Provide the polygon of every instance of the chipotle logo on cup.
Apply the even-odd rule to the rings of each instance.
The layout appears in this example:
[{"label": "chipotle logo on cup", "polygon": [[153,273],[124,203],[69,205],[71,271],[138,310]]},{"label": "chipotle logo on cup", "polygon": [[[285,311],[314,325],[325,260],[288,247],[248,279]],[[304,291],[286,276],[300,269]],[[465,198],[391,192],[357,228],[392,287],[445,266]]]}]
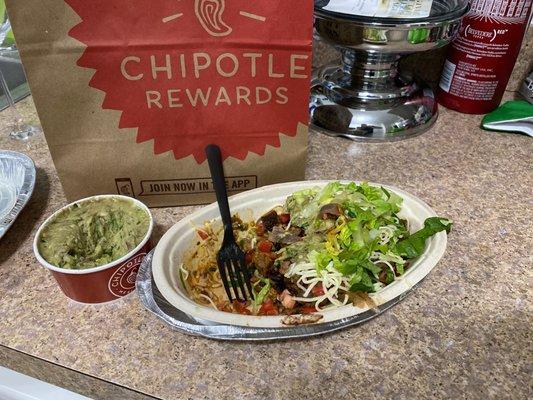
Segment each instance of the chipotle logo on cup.
[{"label": "chipotle logo on cup", "polygon": [[[149,210],[144,204],[139,201],[125,196],[109,195],[101,195],[88,198],[72,203],[62,208],[49,217],[38,230],[33,243],[34,253],[40,264],[51,272],[64,294],[75,301],[92,304],[108,302],[125,296],[135,290],[135,281],[139,267],[144,257],[152,248],[150,239],[153,228],[153,219]],[[122,257],[105,265],[84,269],[68,269],[55,266],[46,261],[39,250],[39,243],[43,230],[60,214],[72,208],[85,202],[95,202],[109,198],[132,202],[146,213],[149,218],[148,230],[140,243],[133,249]]]},{"label": "chipotle logo on cup", "polygon": [[135,288],[135,284],[138,270],[143,259],[146,255],[146,253],[139,253],[122,265],[114,272],[109,280],[108,287],[109,291],[119,298],[132,292]]}]

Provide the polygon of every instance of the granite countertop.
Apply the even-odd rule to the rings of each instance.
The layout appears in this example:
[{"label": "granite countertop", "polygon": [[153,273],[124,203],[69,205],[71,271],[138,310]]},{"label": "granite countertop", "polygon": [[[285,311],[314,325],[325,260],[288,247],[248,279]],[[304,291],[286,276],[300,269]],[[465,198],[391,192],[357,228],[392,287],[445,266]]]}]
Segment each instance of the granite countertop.
[{"label": "granite countertop", "polygon": [[[66,201],[42,134],[21,143],[0,135],[0,148],[24,152],[34,159],[38,170],[35,195],[13,227],[0,242],[0,364],[97,399],[144,399],[154,397],[168,399],[314,399],[393,398],[397,399],[448,398],[504,398],[523,399],[532,398],[533,350],[532,341],[531,266],[533,242],[530,207],[531,203],[533,141],[525,136],[480,131],[480,117],[456,113],[442,108],[438,122],[430,131],[412,140],[381,144],[356,143],[310,132],[307,179],[329,179],[366,180],[396,185],[424,199],[440,215],[454,219],[455,225],[449,239],[446,255],[423,283],[398,305],[366,324],[321,337],[270,343],[226,343],[175,333],[144,309],[134,295],[107,305],[85,306],[69,301],[60,291],[51,275],[39,266],[32,253],[32,239],[40,223]],[[156,222],[155,238],[197,207],[153,209]],[[30,97],[18,105],[27,118],[37,120]]]}]

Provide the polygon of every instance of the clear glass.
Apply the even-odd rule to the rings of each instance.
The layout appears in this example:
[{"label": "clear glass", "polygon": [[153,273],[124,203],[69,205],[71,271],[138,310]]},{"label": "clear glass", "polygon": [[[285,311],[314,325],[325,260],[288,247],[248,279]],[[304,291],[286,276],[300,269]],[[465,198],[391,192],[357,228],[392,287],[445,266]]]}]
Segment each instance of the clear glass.
[{"label": "clear glass", "polygon": [[[15,104],[13,97],[1,68],[0,69],[0,87],[6,97],[8,107],[2,111],[5,122],[2,130],[2,134],[6,134],[13,139],[18,140],[27,140],[31,137],[41,132],[41,128],[33,125],[27,124]],[[11,30],[10,22],[7,13],[4,8],[4,15],[0,15],[0,19],[1,23],[0,28],[0,57],[5,54],[13,52],[14,46],[8,44],[5,46],[6,37]]]},{"label": "clear glass", "polygon": [[2,24],[0,27],[0,46],[4,47],[3,46],[4,42],[8,33],[11,29],[11,27],[9,19],[7,15],[7,12],[4,12],[4,15],[0,17],[2,20]]},{"label": "clear glass", "polygon": [[9,105],[6,109],[1,112],[4,114],[8,114],[6,120],[6,124],[3,129],[3,133],[9,135],[12,139],[19,140],[27,140],[31,137],[41,132],[40,127],[25,123],[24,119],[18,110],[14,102],[4,76],[0,68],[0,85],[5,95]]}]

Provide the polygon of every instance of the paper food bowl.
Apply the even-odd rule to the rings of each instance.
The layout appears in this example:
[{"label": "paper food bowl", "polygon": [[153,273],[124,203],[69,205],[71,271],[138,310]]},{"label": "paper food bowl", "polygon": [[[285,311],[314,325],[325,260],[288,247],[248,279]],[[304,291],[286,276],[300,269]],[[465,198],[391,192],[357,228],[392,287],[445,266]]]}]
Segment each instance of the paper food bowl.
[{"label": "paper food bowl", "polygon": [[[60,209],[53,214],[42,224],[34,238],[33,247],[34,253],[40,264],[51,272],[64,294],[73,300],[83,303],[95,304],[115,300],[127,295],[135,290],[135,282],[138,269],[144,257],[151,249],[150,239],[153,228],[153,218],[148,207],[138,200],[129,197],[117,195],[101,195],[86,198],[72,203]],[[149,226],[148,231],[142,241],[131,251],[122,257],[110,263],[97,267],[79,270],[61,268],[48,263],[39,252],[38,245],[42,230],[61,213],[75,205],[90,201],[102,200],[107,198],[115,198],[130,201],[146,212],[149,217]]]},{"label": "paper food bowl", "polygon": [[[181,281],[179,274],[179,265],[183,260],[184,255],[197,241],[194,227],[200,227],[207,221],[215,219],[220,224],[220,216],[217,204],[211,204],[184,218],[167,231],[155,249],[152,265],[153,276],[156,286],[169,303],[202,323],[210,323],[269,328],[285,327],[282,322],[283,316],[255,316],[236,314],[220,311],[208,306],[203,306],[190,299]],[[299,190],[327,185],[330,181],[304,181],[267,186],[230,197],[229,202],[232,214],[238,213],[243,220],[257,219],[275,206],[284,204],[286,197]],[[447,237],[446,233],[440,232],[427,240],[425,252],[413,262],[405,274],[389,285],[370,296],[378,306],[403,295],[419,282],[434,268],[445,252]],[[400,189],[386,185],[370,184],[382,186],[403,198],[402,210],[398,215],[408,220],[410,231],[416,231],[423,227],[425,219],[436,216],[435,212],[426,204],[416,197]],[[351,304],[320,312],[324,316],[318,323],[333,321],[352,316],[368,311],[368,307],[358,307]]]}]

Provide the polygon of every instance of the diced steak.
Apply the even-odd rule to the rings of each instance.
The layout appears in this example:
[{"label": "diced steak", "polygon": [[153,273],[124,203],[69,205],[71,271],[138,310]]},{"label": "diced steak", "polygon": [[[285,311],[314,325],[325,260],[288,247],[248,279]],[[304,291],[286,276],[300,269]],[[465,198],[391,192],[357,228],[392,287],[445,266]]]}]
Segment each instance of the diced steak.
[{"label": "diced steak", "polygon": [[271,211],[267,213],[260,218],[260,220],[263,224],[264,228],[268,231],[271,231],[274,227],[275,226],[279,224],[279,218],[277,213],[275,210],[271,210]]},{"label": "diced steak", "polygon": [[278,243],[284,245],[288,245],[302,240],[302,238],[297,235],[293,234],[290,230],[286,230],[281,226],[277,225],[279,226],[275,226],[269,234],[268,237],[269,240],[274,243]]},{"label": "diced steak", "polygon": [[273,261],[268,253],[260,252],[255,252],[254,256],[253,257],[253,262],[258,271],[261,275],[267,277],[273,264]]},{"label": "diced steak", "polygon": [[339,204],[335,203],[330,203],[321,207],[321,208],[319,212],[319,217],[324,220],[329,219],[337,219],[341,214],[342,216],[342,211]]},{"label": "diced steak", "polygon": [[288,230],[290,233],[296,236],[300,236],[299,237],[303,236],[304,232],[305,231],[301,228],[296,226],[291,226]]}]

